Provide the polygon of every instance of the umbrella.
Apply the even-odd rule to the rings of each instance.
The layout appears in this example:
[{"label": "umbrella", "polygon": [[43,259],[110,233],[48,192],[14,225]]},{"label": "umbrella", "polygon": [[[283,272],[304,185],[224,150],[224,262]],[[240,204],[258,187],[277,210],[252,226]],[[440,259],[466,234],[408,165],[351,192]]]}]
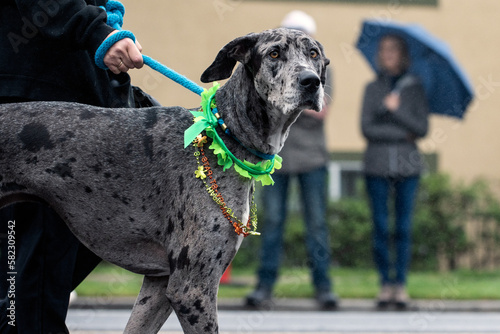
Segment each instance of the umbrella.
[{"label": "umbrella", "polygon": [[419,77],[424,87],[428,101],[430,110],[433,113],[462,118],[466,109],[473,97],[473,90],[467,77],[456,61],[450,49],[445,42],[433,36],[421,26],[416,24],[402,24],[394,22],[384,22],[377,20],[365,20],[356,46],[366,58],[374,70],[378,72],[377,59],[378,47],[380,39],[387,34],[397,35],[405,39],[408,45],[411,62],[409,72]]}]

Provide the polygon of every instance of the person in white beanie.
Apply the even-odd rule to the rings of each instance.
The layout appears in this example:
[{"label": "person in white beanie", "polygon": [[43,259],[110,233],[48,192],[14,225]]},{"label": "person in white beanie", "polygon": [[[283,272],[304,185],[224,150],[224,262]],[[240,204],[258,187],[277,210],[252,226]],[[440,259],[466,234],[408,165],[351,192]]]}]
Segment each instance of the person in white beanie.
[{"label": "person in white beanie", "polygon": [[[322,111],[318,113],[313,110],[305,110],[292,126],[286,142],[280,154],[283,158],[283,168],[273,174],[274,186],[263,188],[264,210],[261,256],[260,266],[258,270],[258,283],[255,291],[246,297],[246,305],[256,307],[262,306],[272,298],[272,291],[277,278],[281,255],[283,251],[283,233],[287,210],[287,199],[289,182],[294,176],[298,179],[301,190],[301,194],[303,214],[306,225],[306,244],[308,255],[308,264],[311,270],[312,279],[316,292],[316,299],[322,309],[335,309],[338,303],[337,298],[332,292],[332,283],[329,276],[330,260],[330,249],[327,230],[326,217],[327,195],[327,169],[328,153],[326,147],[324,127],[324,121],[331,97],[332,91],[330,73],[328,72],[325,90],[326,96]],[[316,35],[316,23],[312,17],[302,11],[296,10],[286,15],[281,24],[285,28],[301,30],[310,35]]]},{"label": "person in white beanie", "polygon": [[312,36],[316,34],[317,29],[315,20],[309,15],[302,11],[298,10],[294,10],[285,16],[281,23],[281,27],[292,29],[300,30]]}]

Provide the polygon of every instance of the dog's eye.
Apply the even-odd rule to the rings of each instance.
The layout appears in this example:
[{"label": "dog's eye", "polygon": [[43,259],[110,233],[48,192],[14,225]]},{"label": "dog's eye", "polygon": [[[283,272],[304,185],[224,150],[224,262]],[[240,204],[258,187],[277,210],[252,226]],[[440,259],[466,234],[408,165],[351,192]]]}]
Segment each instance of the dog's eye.
[{"label": "dog's eye", "polygon": [[273,52],[272,50],[270,54],[269,54],[271,58],[275,59],[279,57],[279,52],[275,50]]},{"label": "dog's eye", "polygon": [[316,58],[318,57],[318,53],[315,49],[311,49],[310,52],[311,59],[312,58]]}]

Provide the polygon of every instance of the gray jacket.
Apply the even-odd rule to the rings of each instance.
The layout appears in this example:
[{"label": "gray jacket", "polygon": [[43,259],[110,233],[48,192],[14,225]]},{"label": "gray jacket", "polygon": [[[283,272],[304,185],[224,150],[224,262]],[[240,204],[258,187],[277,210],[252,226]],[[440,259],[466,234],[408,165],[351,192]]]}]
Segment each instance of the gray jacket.
[{"label": "gray jacket", "polygon": [[283,148],[279,154],[283,159],[283,167],[275,172],[279,174],[298,174],[308,172],[321,167],[326,166],[328,159],[328,155],[325,138],[324,123],[323,121],[304,114],[303,113],[291,127],[288,137]]},{"label": "gray jacket", "polygon": [[[365,91],[362,109],[361,124],[362,132],[368,143],[364,158],[364,170],[367,175],[387,177],[404,177],[418,175],[423,171],[423,161],[416,145],[415,140],[426,135],[428,128],[428,106],[423,87],[418,79],[412,75],[406,74],[394,84],[392,78],[381,75],[373,82],[368,84]],[[383,104],[383,100],[392,90],[400,94],[400,108],[394,112],[388,111]]]}]

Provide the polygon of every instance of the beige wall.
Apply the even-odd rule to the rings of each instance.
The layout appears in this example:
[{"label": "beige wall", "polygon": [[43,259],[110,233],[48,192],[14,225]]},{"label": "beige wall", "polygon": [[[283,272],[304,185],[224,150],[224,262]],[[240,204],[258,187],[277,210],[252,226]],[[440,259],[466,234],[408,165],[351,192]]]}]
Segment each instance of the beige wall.
[{"label": "beige wall", "polygon": [[[318,26],[317,38],[325,47],[327,56],[331,59],[335,74],[335,86],[334,101],[327,123],[329,148],[336,151],[362,151],[364,143],[359,130],[359,109],[364,86],[374,75],[354,46],[362,18],[384,17],[404,22],[419,22],[436,35],[449,43],[459,62],[466,70],[477,93],[477,97],[463,122],[432,115],[429,136],[421,144],[423,151],[439,153],[439,169],[448,172],[458,179],[470,180],[477,177],[484,177],[500,187],[500,115],[498,111],[500,104],[500,45],[499,41],[500,27],[500,0],[439,0],[438,7],[395,5],[363,5],[306,1],[302,2],[279,2],[212,0],[157,0],[141,1],[123,0],[127,10],[124,28],[134,32],[142,44],[145,53],[199,83],[200,74],[212,61],[220,48],[235,37],[248,33],[276,27],[287,12],[296,8],[304,10],[316,18]],[[165,105],[198,106],[198,96],[147,69],[133,72],[134,83],[156,97]]]}]

